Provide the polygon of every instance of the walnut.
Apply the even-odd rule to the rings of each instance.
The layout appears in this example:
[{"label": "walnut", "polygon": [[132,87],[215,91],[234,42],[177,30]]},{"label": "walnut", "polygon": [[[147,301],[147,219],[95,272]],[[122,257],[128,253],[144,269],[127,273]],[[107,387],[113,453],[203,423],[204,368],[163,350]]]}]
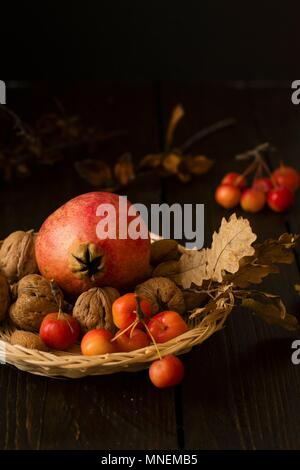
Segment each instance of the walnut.
[{"label": "walnut", "polygon": [[30,274],[21,279],[21,280],[18,284],[18,297],[15,303],[12,304],[9,311],[10,318],[15,325],[20,328],[29,331],[34,331],[38,330],[43,319],[47,313],[58,311],[58,305],[56,299],[53,294],[53,290],[49,281],[37,274]]},{"label": "walnut", "polygon": [[114,333],[115,329],[112,317],[112,304],[120,295],[118,291],[111,287],[106,287],[102,288],[93,288],[81,294],[74,305],[73,315],[78,321],[80,323],[82,332],[84,333],[93,328],[105,328]]},{"label": "walnut", "polygon": [[175,311],[179,313],[184,313],[185,309],[185,304],[183,295],[182,291],[178,288],[174,282],[167,278],[161,277],[155,277],[148,280],[141,284],[136,287],[136,293],[143,298],[147,298],[155,307],[155,311],[170,310]]},{"label": "walnut", "polygon": [[28,274],[37,273],[38,269],[36,262],[34,249],[35,235],[32,231],[25,232],[23,231],[17,231],[12,233],[4,240],[0,249],[0,269],[4,275],[8,278],[9,282],[13,283],[19,280]]},{"label": "walnut", "polygon": [[24,331],[20,330],[15,330],[12,334],[10,338],[10,341],[12,345],[18,345],[31,349],[36,349],[42,351],[47,351],[48,349],[47,347],[38,335],[31,332]]},{"label": "walnut", "polygon": [[170,239],[163,239],[153,242],[151,245],[151,256],[150,261],[151,265],[156,266],[163,262],[174,260],[176,260],[179,258],[180,254],[178,250],[178,245],[177,241]]},{"label": "walnut", "polygon": [[0,274],[0,321],[4,320],[5,317],[10,303],[10,291],[9,284],[5,276]]}]

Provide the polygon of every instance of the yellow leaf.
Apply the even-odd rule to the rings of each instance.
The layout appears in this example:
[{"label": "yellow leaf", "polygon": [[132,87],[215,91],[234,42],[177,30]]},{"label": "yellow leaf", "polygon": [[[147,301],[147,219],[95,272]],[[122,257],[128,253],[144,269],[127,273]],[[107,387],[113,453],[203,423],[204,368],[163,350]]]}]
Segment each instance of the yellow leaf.
[{"label": "yellow leaf", "polygon": [[185,164],[185,166],[188,172],[194,175],[201,175],[207,173],[210,169],[214,163],[213,160],[210,159],[205,156],[200,155],[198,156],[189,156],[184,160]]}]

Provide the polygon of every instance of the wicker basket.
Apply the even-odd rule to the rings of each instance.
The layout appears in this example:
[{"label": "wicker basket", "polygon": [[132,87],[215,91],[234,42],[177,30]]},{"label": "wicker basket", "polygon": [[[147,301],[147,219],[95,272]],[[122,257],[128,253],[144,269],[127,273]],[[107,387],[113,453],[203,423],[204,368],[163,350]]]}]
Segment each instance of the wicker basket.
[{"label": "wicker basket", "polygon": [[[50,352],[44,352],[25,348],[25,347],[10,344],[10,336],[14,330],[9,326],[4,324],[0,329],[0,362],[13,365],[19,369],[35,374],[52,377],[59,377],[78,378],[90,375],[101,375],[114,373],[123,371],[134,372],[148,367],[151,362],[157,358],[157,352],[154,345],[128,353],[117,353],[95,356],[81,356],[79,345],[67,352],[56,351]],[[194,346],[202,343],[213,334],[222,328],[233,307],[226,305],[223,310],[219,309],[210,313],[203,318],[189,321],[189,325],[190,329],[185,333],[165,343],[159,345],[161,356],[169,354],[174,354],[178,355],[186,353]]]}]

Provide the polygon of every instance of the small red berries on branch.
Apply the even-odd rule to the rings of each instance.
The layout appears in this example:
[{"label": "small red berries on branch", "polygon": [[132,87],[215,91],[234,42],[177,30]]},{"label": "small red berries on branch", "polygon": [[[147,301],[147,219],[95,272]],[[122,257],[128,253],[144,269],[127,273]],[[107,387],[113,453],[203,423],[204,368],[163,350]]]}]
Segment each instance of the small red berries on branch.
[{"label": "small red berries on branch", "polygon": [[[252,159],[251,163],[242,174],[231,172],[225,175],[215,193],[215,198],[217,203],[227,210],[236,207],[239,203],[244,211],[254,213],[261,211],[266,204],[275,212],[283,212],[289,209],[292,205],[294,201],[294,194],[300,185],[300,176],[298,171],[290,166],[286,166],[282,163],[275,171],[271,172],[265,158],[268,152],[274,149],[268,143],[264,143],[236,157],[237,160],[245,160]],[[247,177],[253,175],[251,186],[247,187]]]}]

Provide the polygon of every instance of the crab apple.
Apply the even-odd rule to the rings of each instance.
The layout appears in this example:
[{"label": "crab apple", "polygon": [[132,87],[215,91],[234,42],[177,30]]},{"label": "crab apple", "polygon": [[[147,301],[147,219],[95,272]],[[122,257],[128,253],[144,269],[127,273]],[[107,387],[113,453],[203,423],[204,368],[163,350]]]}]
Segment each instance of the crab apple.
[{"label": "crab apple", "polygon": [[171,311],[163,311],[151,318],[147,326],[152,336],[157,343],[163,343],[168,341],[184,333],[188,330],[188,326],[184,319],[177,312]]},{"label": "crab apple", "polygon": [[224,176],[221,182],[221,184],[227,184],[231,185],[236,186],[241,189],[243,189],[245,188],[247,184],[246,180],[244,176],[238,173],[234,172],[230,172]]},{"label": "crab apple", "polygon": [[104,328],[98,328],[88,331],[83,337],[81,343],[81,350],[83,355],[87,355],[89,356],[94,355],[98,355],[116,352],[117,348],[115,344],[111,341],[113,337],[112,333],[108,330]]},{"label": "crab apple", "polygon": [[174,386],[179,384],[182,380],[184,376],[184,367],[182,362],[179,358],[174,355],[168,355],[153,362],[149,369],[149,376],[151,381],[156,387],[161,388],[165,388]]},{"label": "crab apple", "polygon": [[294,197],[292,191],[285,187],[276,187],[269,192],[267,196],[267,202],[270,208],[275,212],[283,212],[290,208],[292,205],[294,201]]},{"label": "crab apple", "polygon": [[138,309],[139,307],[141,312],[146,318],[151,316],[152,312],[152,305],[148,300],[144,299],[139,299],[139,306],[138,303],[138,296],[134,293],[127,293],[115,300],[112,306],[112,312],[113,320],[116,326],[120,329],[125,329],[137,319],[138,315]]},{"label": "crab apple", "polygon": [[235,186],[228,184],[222,184],[217,187],[215,194],[215,198],[217,203],[226,209],[230,209],[238,205],[239,201],[240,201],[241,193],[240,189],[236,186]]},{"label": "crab apple", "polygon": [[150,344],[150,339],[147,334],[138,327],[127,330],[119,330],[116,335],[114,341],[119,352],[129,352],[146,347]]},{"label": "crab apple", "polygon": [[289,190],[293,192],[297,190],[300,185],[300,177],[299,172],[295,169],[289,166],[282,165],[274,171],[272,175],[272,178],[274,182],[274,184],[281,187],[282,186],[288,188]]},{"label": "crab apple", "polygon": [[240,203],[243,210],[253,213],[259,212],[265,206],[266,200],[266,196],[264,192],[260,190],[252,188],[249,188],[244,191],[241,197]]},{"label": "crab apple", "polygon": [[[47,279],[54,279],[61,288],[71,295],[75,296],[93,287],[110,286],[119,289],[128,289],[141,281],[149,268],[150,252],[150,241],[147,229],[141,218],[137,214],[133,207],[126,197],[104,192],[91,192],[74,198],[62,206],[49,216],[43,224],[37,236],[35,248],[36,258],[40,273]],[[141,235],[136,237],[131,236],[131,225],[137,223],[137,217],[139,217],[140,231]],[[109,232],[105,235],[105,225]],[[122,227],[123,232],[119,233]]]},{"label": "crab apple", "polygon": [[74,345],[79,337],[80,333],[80,326],[77,320],[71,315],[60,312],[54,312],[46,315],[43,320],[41,324],[39,332],[42,340],[48,347],[59,350],[64,350]]},{"label": "crab apple", "polygon": [[254,180],[252,187],[254,189],[262,191],[265,193],[267,193],[273,188],[273,184],[270,178],[266,177],[261,177],[263,178],[258,178]]}]

